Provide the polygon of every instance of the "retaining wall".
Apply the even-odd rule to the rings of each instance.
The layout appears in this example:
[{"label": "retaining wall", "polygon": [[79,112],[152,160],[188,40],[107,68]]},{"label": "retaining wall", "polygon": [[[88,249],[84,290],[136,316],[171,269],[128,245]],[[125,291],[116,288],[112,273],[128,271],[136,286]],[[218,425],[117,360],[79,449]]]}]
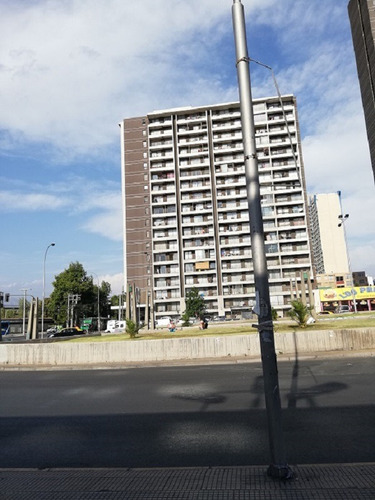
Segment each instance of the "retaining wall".
[{"label": "retaining wall", "polygon": [[[137,339],[129,341],[93,342],[72,343],[65,342],[17,344],[5,343],[0,344],[0,367],[17,366],[33,367],[38,366],[62,366],[120,364],[200,359],[242,357],[260,357],[260,350],[259,337],[256,333],[246,335],[232,335],[216,337],[177,338],[154,340],[147,340]],[[316,331],[304,331],[281,333],[275,332],[275,345],[277,354],[292,354],[315,353],[331,351],[357,351],[369,349],[375,349],[375,328]]]}]

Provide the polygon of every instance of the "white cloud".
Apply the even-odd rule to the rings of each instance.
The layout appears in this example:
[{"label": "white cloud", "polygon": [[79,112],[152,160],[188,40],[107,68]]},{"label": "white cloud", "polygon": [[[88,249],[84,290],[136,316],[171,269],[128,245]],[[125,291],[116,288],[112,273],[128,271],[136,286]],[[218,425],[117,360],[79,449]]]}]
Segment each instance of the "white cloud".
[{"label": "white cloud", "polygon": [[123,273],[118,273],[114,274],[108,274],[100,275],[99,278],[100,282],[103,281],[109,282],[111,285],[111,294],[114,295],[121,293],[124,285],[123,277]]},{"label": "white cloud", "polygon": [[63,199],[53,195],[40,193],[31,194],[18,192],[4,192],[0,192],[0,203],[3,212],[28,211],[40,211],[42,210],[46,211],[60,209],[66,206],[67,202]]},{"label": "white cloud", "polygon": [[[200,59],[208,57],[208,48],[213,46],[224,30],[231,29],[231,4],[226,0],[195,0],[166,2],[162,0],[145,0],[138,2],[83,0],[58,1],[54,0],[42,0],[28,5],[15,2],[3,7],[0,22],[3,42],[0,49],[0,71],[2,84],[0,90],[0,128],[8,129],[15,140],[47,141],[65,154],[96,154],[99,149],[117,140],[116,124],[122,117],[147,112],[158,107],[178,104],[176,95],[184,94],[189,102],[189,89],[196,93],[195,86],[190,84],[205,67],[199,67]],[[267,6],[273,3],[259,0],[251,4],[251,9]]]}]

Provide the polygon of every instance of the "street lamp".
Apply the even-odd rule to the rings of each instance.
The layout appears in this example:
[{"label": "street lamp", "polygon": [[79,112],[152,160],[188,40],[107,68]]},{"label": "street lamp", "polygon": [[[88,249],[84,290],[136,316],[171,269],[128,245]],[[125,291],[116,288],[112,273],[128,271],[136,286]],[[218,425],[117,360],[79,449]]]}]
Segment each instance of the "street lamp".
[{"label": "street lamp", "polygon": [[343,227],[344,235],[344,239],[347,253],[348,263],[349,272],[351,277],[351,291],[353,299],[354,312],[357,313],[357,308],[355,295],[355,291],[353,285],[353,274],[351,268],[351,264],[350,257],[347,244],[346,230],[345,223],[349,217],[349,214],[342,214],[338,215],[339,222],[338,227]]},{"label": "street lamp", "polygon": [[45,268],[47,253],[50,247],[55,246],[55,243],[50,243],[52,244],[48,245],[45,251],[43,265],[43,287],[42,306],[42,317],[41,328],[42,334],[43,336],[44,328],[44,312],[45,292]]}]

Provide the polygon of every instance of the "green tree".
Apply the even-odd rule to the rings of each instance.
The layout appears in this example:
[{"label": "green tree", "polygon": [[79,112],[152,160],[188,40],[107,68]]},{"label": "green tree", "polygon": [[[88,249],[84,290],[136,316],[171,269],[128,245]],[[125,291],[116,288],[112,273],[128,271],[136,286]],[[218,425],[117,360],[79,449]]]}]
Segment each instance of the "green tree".
[{"label": "green tree", "polygon": [[200,295],[199,291],[194,286],[186,295],[185,299],[186,303],[186,309],[182,316],[185,325],[189,325],[189,317],[202,317],[206,312],[206,306],[204,301],[204,297]]},{"label": "green tree", "polygon": [[293,300],[291,303],[292,309],[287,312],[288,316],[292,318],[301,328],[305,328],[307,326],[307,322],[310,316],[311,309],[313,308],[306,305],[300,300]]},{"label": "green tree", "polygon": [[52,283],[54,288],[47,305],[48,309],[48,314],[59,324],[65,324],[68,318],[68,295],[80,295],[80,299],[74,309],[74,315],[73,322],[78,325],[84,317],[96,316],[97,292],[97,287],[94,286],[92,277],[87,275],[87,273],[83,267],[78,261],[74,263],[70,263],[69,267],[59,274],[55,276],[55,281]]}]

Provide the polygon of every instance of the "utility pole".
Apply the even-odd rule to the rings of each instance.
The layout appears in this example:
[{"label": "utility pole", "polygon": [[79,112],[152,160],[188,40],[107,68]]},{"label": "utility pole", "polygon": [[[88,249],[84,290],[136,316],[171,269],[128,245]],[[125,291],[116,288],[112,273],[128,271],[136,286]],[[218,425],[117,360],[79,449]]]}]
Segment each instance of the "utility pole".
[{"label": "utility pole", "polygon": [[269,290],[268,273],[265,252],[263,221],[262,217],[258,167],[256,152],[255,133],[249,66],[249,59],[247,47],[244,9],[240,0],[233,0],[232,13],[236,53],[236,63],[240,98],[241,118],[244,153],[247,195],[250,224],[250,232],[255,285],[256,301],[254,311],[258,317],[257,327],[259,331],[265,391],[271,460],[267,473],[274,478],[289,479],[293,474],[286,461],[281,420],[281,406],[272,316]]},{"label": "utility pole", "polygon": [[25,335],[26,319],[26,297],[27,291],[30,289],[25,288],[20,290],[24,292],[23,299],[23,335]]}]

